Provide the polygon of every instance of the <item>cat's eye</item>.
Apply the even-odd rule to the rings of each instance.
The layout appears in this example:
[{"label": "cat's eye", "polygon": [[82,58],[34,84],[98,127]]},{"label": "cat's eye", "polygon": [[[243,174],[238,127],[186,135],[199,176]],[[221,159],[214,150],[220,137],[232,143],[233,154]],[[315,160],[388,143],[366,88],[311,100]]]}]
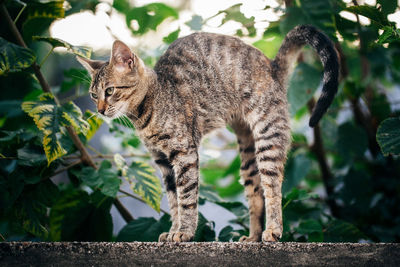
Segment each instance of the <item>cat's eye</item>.
[{"label": "cat's eye", "polygon": [[97,99],[98,97],[96,93],[91,93],[91,97],[94,99]]},{"label": "cat's eye", "polygon": [[108,87],[105,91],[106,96],[111,96],[114,91],[114,87]]}]

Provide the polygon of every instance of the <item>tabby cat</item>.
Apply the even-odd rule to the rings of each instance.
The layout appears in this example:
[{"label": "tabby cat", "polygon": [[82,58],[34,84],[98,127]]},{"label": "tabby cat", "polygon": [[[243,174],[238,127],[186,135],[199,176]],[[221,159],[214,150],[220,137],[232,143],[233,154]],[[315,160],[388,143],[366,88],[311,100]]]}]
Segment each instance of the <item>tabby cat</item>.
[{"label": "tabby cat", "polygon": [[[183,242],[192,240],[197,226],[198,213],[199,163],[198,150],[202,137],[214,129],[230,125],[237,135],[241,160],[241,177],[249,203],[250,217],[250,235],[241,237],[240,241],[278,241],[282,234],[281,188],[287,151],[291,142],[287,97],[287,81],[293,65],[302,47],[307,44],[316,50],[324,66],[323,85],[322,93],[312,113],[309,124],[312,127],[316,125],[331,103],[337,90],[338,82],[338,58],[332,42],[322,33],[312,26],[302,25],[295,28],[288,33],[274,60],[269,60],[257,49],[234,37],[208,33],[195,33],[179,39],[172,43],[156,64],[154,70],[148,68],[122,41],[115,41],[113,45],[110,60],[106,62],[77,58],[92,76],[92,82],[89,90],[91,97],[97,105],[98,112],[106,117],[115,118],[125,114],[131,119],[140,138],[145,144],[161,170],[166,189],[172,220],[172,226],[170,231],[159,236],[159,241]],[[263,232],[264,214],[265,212],[265,228]]]}]

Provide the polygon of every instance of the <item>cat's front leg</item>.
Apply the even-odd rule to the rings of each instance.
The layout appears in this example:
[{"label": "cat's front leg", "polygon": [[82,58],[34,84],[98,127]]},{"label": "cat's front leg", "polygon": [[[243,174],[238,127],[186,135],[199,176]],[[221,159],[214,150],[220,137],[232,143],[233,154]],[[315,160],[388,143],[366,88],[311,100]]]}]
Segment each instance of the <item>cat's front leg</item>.
[{"label": "cat's front leg", "polygon": [[173,232],[172,231],[168,234],[167,241],[174,242],[185,242],[193,240],[197,226],[198,214],[198,195],[199,173],[199,164],[197,147],[191,145],[191,148],[185,151],[172,151],[170,158],[176,177],[176,183],[178,206],[178,215],[179,225],[177,231]]},{"label": "cat's front leg", "polygon": [[155,159],[155,163],[157,164],[160,169],[162,174],[169,206],[172,223],[172,225],[169,232],[162,233],[159,237],[159,242],[163,242],[167,241],[168,235],[169,233],[173,233],[177,231],[179,226],[178,213],[178,206],[176,186],[175,176],[173,168],[169,159],[164,153],[160,152],[154,152],[153,155]]}]

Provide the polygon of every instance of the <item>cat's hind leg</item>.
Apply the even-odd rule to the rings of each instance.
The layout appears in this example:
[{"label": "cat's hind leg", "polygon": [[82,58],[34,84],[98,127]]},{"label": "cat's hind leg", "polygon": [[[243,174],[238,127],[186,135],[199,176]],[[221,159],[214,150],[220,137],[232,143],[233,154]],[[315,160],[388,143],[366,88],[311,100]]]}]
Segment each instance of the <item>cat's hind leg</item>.
[{"label": "cat's hind leg", "polygon": [[[282,209],[281,205],[282,197],[281,189],[284,172],[284,166],[286,159],[286,154],[290,144],[290,134],[289,119],[286,106],[281,101],[277,100],[272,103],[276,104],[269,112],[252,112],[251,124],[255,145],[256,160],[261,180],[261,185],[264,191],[266,220],[266,226],[262,236],[262,241],[266,242],[277,241],[281,238],[283,229],[282,214]],[[278,106],[277,103],[282,103]]]},{"label": "cat's hind leg", "polygon": [[245,195],[248,200],[250,217],[250,231],[249,236],[242,236],[239,241],[244,242],[252,242],[261,241],[261,238],[264,220],[264,203],[263,190],[260,185],[260,178],[256,161],[254,140],[250,128],[243,122],[238,121],[231,124],[237,136],[241,160],[240,175],[241,173],[241,181],[245,187]]}]

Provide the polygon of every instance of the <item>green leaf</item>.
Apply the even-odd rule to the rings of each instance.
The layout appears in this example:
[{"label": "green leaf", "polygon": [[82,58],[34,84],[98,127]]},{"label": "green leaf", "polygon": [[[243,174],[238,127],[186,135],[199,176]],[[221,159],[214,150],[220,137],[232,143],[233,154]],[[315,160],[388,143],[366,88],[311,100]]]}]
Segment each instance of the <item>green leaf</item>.
[{"label": "green leaf", "polygon": [[[141,35],[151,30],[156,30],[157,26],[162,23],[165,19],[169,18],[178,19],[179,15],[177,10],[165,4],[161,3],[151,3],[146,5],[128,10],[121,10],[121,12],[126,14],[126,21],[127,25],[131,30],[133,34],[137,34]],[[132,27],[132,21],[136,21],[138,27]]]},{"label": "green leaf", "polygon": [[81,133],[84,135],[86,135],[90,126],[89,126],[88,122],[83,119],[81,110],[71,101],[66,103],[61,107],[61,113],[60,124],[64,126],[72,126],[75,130],[77,133]]},{"label": "green leaf", "polygon": [[94,113],[93,114],[90,110],[86,110],[84,116],[86,118],[87,118],[86,120],[89,125],[89,128],[86,134],[86,140],[90,140],[101,126],[103,122],[103,120]]},{"label": "green leaf", "polygon": [[198,15],[193,15],[191,20],[185,23],[186,25],[190,27],[191,30],[196,31],[200,31],[202,28],[204,22],[202,17]]},{"label": "green leaf", "polygon": [[254,46],[259,49],[269,58],[274,58],[278,51],[283,40],[283,39],[282,35],[269,33],[270,34],[264,35],[264,38],[257,41],[253,43],[253,47]]},{"label": "green leaf", "polygon": [[199,188],[199,197],[201,201],[203,201],[207,200],[207,201],[215,203],[216,202],[222,202],[222,200],[215,191],[215,188],[211,185],[202,184]]},{"label": "green leaf", "polygon": [[9,72],[15,72],[27,68],[32,65],[35,61],[35,56],[31,50],[14,44],[7,41],[0,36],[0,75],[3,75]]},{"label": "green leaf", "polygon": [[159,221],[156,220],[152,217],[148,218],[142,217],[137,219],[130,222],[122,228],[118,235],[116,239],[117,242],[130,242],[135,241],[150,242],[154,242],[158,241],[159,235],[164,232],[168,232],[171,226],[170,217],[167,213],[161,217]]},{"label": "green leaf", "polygon": [[396,155],[400,155],[400,117],[396,118],[389,118],[383,121],[380,125],[377,131],[377,140],[379,144],[384,155],[387,156],[390,154]]},{"label": "green leaf", "polygon": [[26,166],[37,167],[41,165],[47,161],[46,157],[43,153],[43,151],[40,152],[33,149],[28,145],[27,145],[22,148],[17,150],[18,164],[21,165]]},{"label": "green leaf", "polygon": [[114,198],[117,194],[120,187],[121,181],[118,176],[117,170],[113,169],[111,162],[104,159],[101,163],[100,168],[97,170],[91,167],[86,167],[79,171],[76,170],[72,172],[86,185],[90,187],[94,190],[99,190],[105,195]]},{"label": "green leaf", "polygon": [[51,23],[55,20],[60,18],[64,18],[65,14],[64,5],[64,1],[52,1],[44,2],[34,1],[30,1],[25,11],[26,17],[22,27],[23,31],[24,39],[30,41],[33,35],[39,35],[48,30]]},{"label": "green leaf", "polygon": [[[242,3],[239,3],[219,12],[214,16],[213,17],[217,16],[221,14],[225,14],[225,16],[222,21],[221,24],[222,25],[229,21],[235,21],[241,23],[248,33],[247,35],[252,37],[256,35],[256,30],[254,26],[255,24],[255,20],[254,16],[247,18],[240,10],[241,5],[242,7]],[[239,30],[236,35],[243,35],[243,30]]]},{"label": "green leaf", "polygon": [[97,5],[101,2],[97,0],[68,0],[68,2],[71,6],[71,8],[66,10],[65,13],[66,16],[76,13],[78,13],[84,10],[89,10],[93,12],[94,14]]},{"label": "green leaf", "polygon": [[353,242],[355,243],[360,241],[361,239],[368,240],[368,237],[363,233],[355,226],[354,225],[344,221],[340,220],[334,219],[327,224],[326,229],[324,229],[324,242]]},{"label": "green leaf", "polygon": [[337,0],[321,0],[317,1],[313,0],[300,0],[295,2],[292,6],[286,8],[286,13],[284,17],[280,22],[279,28],[280,28],[282,34],[286,34],[292,29],[296,26],[302,24],[309,24],[313,25],[317,27],[325,33],[332,39],[335,40],[336,38],[336,32],[335,19],[334,14],[339,12],[341,8],[337,6],[340,5]]},{"label": "green leaf", "polygon": [[390,26],[390,24],[386,17],[384,13],[383,13],[378,9],[374,7],[367,5],[361,5],[357,6],[353,6],[346,8],[346,11],[348,11],[352,13],[364,16],[379,24],[381,27],[386,26]]},{"label": "green leaf", "polygon": [[397,7],[397,1],[395,0],[378,0],[377,3],[379,3],[381,6],[381,11],[386,15],[391,14],[395,12]]},{"label": "green leaf", "polygon": [[357,157],[361,157],[367,149],[368,145],[368,138],[364,130],[358,126],[357,126],[350,122],[348,122],[339,126],[338,131],[338,138],[336,144],[337,149],[340,154],[344,159],[344,161],[348,161]]},{"label": "green leaf", "polygon": [[52,241],[110,241],[112,237],[112,219],[110,213],[111,206],[113,202],[113,198],[108,197],[97,191],[89,196],[86,192],[69,189],[64,191],[61,196],[53,206],[50,213],[50,237]]},{"label": "green leaf", "polygon": [[141,197],[147,204],[158,212],[160,212],[160,205],[162,194],[162,190],[161,183],[158,177],[154,176],[154,171],[147,163],[141,162],[133,162],[129,167],[123,158],[118,154],[114,155],[114,159],[121,174],[129,184],[132,191]]},{"label": "green leaf", "polygon": [[293,117],[297,111],[307,104],[307,103],[313,96],[320,83],[321,79],[321,73],[316,69],[305,63],[300,63],[295,69],[291,78],[289,82],[288,93],[288,98],[290,105],[289,107],[290,113]]},{"label": "green leaf", "polygon": [[131,9],[131,6],[129,0],[114,0],[112,6],[118,11],[122,13],[124,13]]},{"label": "green leaf", "polygon": [[215,235],[214,226],[214,222],[209,221],[201,214],[203,213],[199,213],[198,221],[198,225],[195,233],[194,240],[196,242],[210,242],[215,241],[216,233]]},{"label": "green leaf", "polygon": [[396,37],[396,29],[395,29],[390,26],[386,26],[384,27],[383,28],[384,32],[380,35],[377,43],[380,44],[382,44],[387,43],[392,41],[392,38],[389,37]]},{"label": "green leaf", "polygon": [[310,158],[309,158],[303,153],[297,153],[291,157],[290,157],[285,167],[285,178],[282,185],[282,193],[285,194],[287,193],[299,184],[305,177],[308,173],[311,167],[312,162]]},{"label": "green leaf", "polygon": [[43,18],[51,18],[55,19],[59,18],[63,18],[65,14],[64,9],[64,2],[63,0],[61,1],[49,1],[45,2],[37,1],[32,1],[28,5],[26,10],[27,16],[27,20],[40,17]]},{"label": "green leaf", "polygon": [[216,202],[214,203],[222,207],[223,207],[228,210],[234,214],[238,217],[242,217],[248,215],[248,208],[241,202]]},{"label": "green leaf", "polygon": [[296,228],[296,232],[302,234],[310,234],[316,232],[321,232],[322,230],[322,226],[319,222],[315,220],[309,219],[310,220],[305,220],[300,222],[299,226]]},{"label": "green leaf", "polygon": [[224,227],[220,232],[218,237],[218,241],[223,242],[229,242],[233,240],[233,238],[239,236],[239,234],[236,230],[235,232],[232,227],[228,225],[229,226]]},{"label": "green leaf", "polygon": [[165,43],[170,44],[175,41],[178,37],[180,32],[180,28],[175,31],[171,32],[168,36],[164,37],[163,40]]},{"label": "green leaf", "polygon": [[83,69],[79,69],[71,68],[72,69],[65,70],[64,73],[64,79],[62,83],[60,88],[60,92],[66,92],[73,88],[77,88],[75,93],[80,94],[87,93],[90,85],[91,78],[87,70]]},{"label": "green leaf", "polygon": [[79,133],[87,134],[88,127],[88,123],[82,119],[82,114],[79,108],[71,102],[67,103],[62,107],[55,105],[54,98],[50,93],[46,93],[41,95],[38,101],[26,101],[22,103],[22,108],[34,121],[39,130],[43,132],[43,141],[42,141],[45,153],[49,164],[56,159],[66,154],[66,150],[61,145],[59,139],[62,131],[61,126],[71,126]]},{"label": "green leaf", "polygon": [[49,43],[52,47],[53,48],[59,47],[63,47],[67,49],[68,51],[73,53],[76,55],[90,59],[92,50],[91,48],[82,46],[76,46],[69,44],[69,43],[57,38],[48,37],[34,36],[31,38],[35,41],[43,41]]},{"label": "green leaf", "polygon": [[46,240],[48,236],[48,231],[45,224],[47,209],[43,204],[33,199],[24,199],[20,207],[15,208],[15,213],[18,220],[22,225],[23,229],[28,232],[37,237],[41,238],[42,240]]}]

